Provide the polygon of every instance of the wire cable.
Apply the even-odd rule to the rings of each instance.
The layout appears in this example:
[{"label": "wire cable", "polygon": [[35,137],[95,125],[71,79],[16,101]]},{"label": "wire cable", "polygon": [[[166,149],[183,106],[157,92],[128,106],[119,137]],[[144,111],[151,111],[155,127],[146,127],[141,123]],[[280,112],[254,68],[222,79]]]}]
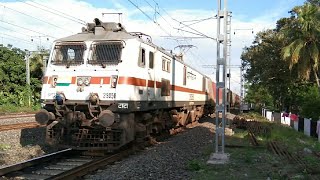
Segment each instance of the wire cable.
[{"label": "wire cable", "polygon": [[56,25],[46,21],[40,19],[35,17],[22,12],[11,8],[4,5],[0,5],[3,6],[5,8],[10,9],[10,10],[24,15],[35,19],[42,22],[50,25],[63,30],[68,30],[66,31],[73,32],[64,28],[62,28]]},{"label": "wire cable", "polygon": [[[10,35],[4,33],[0,33],[0,35],[5,35],[0,37],[6,38],[9,39],[15,38],[14,39],[20,40],[21,43],[21,40],[23,44],[24,43],[34,45],[33,43],[32,43],[27,40],[20,38]],[[12,37],[10,38],[8,38],[4,36]]]},{"label": "wire cable", "polygon": [[14,32],[24,36],[31,36],[14,30],[6,27],[0,26],[0,28],[11,31],[12,32]]},{"label": "wire cable", "polygon": [[[187,25],[180,21],[179,21],[171,16],[170,15],[167,11],[162,8],[161,8],[171,19],[179,23],[180,24],[181,24],[187,27],[197,33],[200,34],[205,37],[209,37],[210,36],[208,36],[201,32]],[[154,0],[152,0],[157,4],[159,4]],[[211,37],[210,37],[211,39],[215,39]]]},{"label": "wire cable", "polygon": [[[198,20],[192,20],[197,22],[195,22],[187,25],[189,26],[200,23],[201,22],[207,21],[208,20],[215,19],[215,17],[209,17],[211,18],[207,18]],[[180,28],[186,27],[187,26],[184,26]],[[185,22],[183,21],[182,21],[180,22]]]},{"label": "wire cable", "polygon": [[[173,25],[172,27],[171,23],[168,22],[160,13],[161,12],[158,12],[155,8],[155,13],[157,14],[167,23],[173,28]],[[152,9],[154,7],[148,2],[150,1],[144,0]],[[158,3],[156,3],[156,6],[159,7]]]},{"label": "wire cable", "polygon": [[69,17],[74,19],[80,22],[82,22],[86,24],[86,21],[83,20],[70,15],[65,13],[52,8],[44,5],[40,3],[38,3],[34,1],[32,1],[33,3],[47,8],[49,9],[53,9],[52,10],[62,14]]},{"label": "wire cable", "polygon": [[49,37],[53,37],[51,38],[58,39],[56,37],[45,34],[34,30],[23,27],[9,22],[5,21],[1,19],[0,20],[1,22],[14,26],[24,29],[29,31],[43,35]]},{"label": "wire cable", "polygon": [[128,0],[129,2],[139,10],[148,18],[153,22],[160,27],[161,30],[170,36],[171,36],[171,33],[169,33],[158,23],[154,20],[145,12],[137,5],[130,0]]},{"label": "wire cable", "polygon": [[78,21],[66,16],[62,16],[62,15],[57,13],[50,10],[45,9],[41,7],[33,5],[33,4],[28,3],[21,0],[17,0],[23,3],[38,9],[40,9],[46,12],[59,16],[72,21],[83,25],[85,25],[87,24],[79,21]]}]

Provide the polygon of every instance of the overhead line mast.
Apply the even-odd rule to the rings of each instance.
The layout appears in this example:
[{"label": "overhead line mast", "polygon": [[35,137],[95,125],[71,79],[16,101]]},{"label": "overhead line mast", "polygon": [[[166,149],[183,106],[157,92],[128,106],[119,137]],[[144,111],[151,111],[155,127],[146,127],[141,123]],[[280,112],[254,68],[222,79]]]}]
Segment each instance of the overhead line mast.
[{"label": "overhead line mast", "polygon": [[[224,0],[223,7],[222,11],[222,4],[221,0],[216,0],[218,1],[217,22],[217,56],[216,62],[217,66],[216,71],[216,93],[215,124],[216,128],[215,129],[215,153],[213,153],[207,163],[214,164],[222,164],[226,162],[229,157],[225,152],[225,130],[226,108],[227,103],[226,100],[226,81],[227,61],[230,49],[228,46],[231,42],[230,38],[231,38],[230,34],[231,30],[231,12],[227,11],[227,0]],[[223,29],[221,27],[221,21],[223,18]],[[223,49],[222,57],[220,50]],[[219,94],[220,90],[222,90],[222,94]],[[219,101],[221,97],[222,102]],[[221,33],[222,30],[224,31]]]}]

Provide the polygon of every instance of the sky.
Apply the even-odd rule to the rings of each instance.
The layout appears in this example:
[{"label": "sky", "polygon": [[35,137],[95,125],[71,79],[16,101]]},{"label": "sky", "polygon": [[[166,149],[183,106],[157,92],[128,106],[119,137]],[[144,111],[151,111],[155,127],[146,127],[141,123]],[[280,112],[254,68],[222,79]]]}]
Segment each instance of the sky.
[{"label": "sky", "polygon": [[[212,18],[189,26],[210,37],[217,38],[216,30],[217,22],[213,17],[217,14],[217,0],[26,0],[2,0],[0,3],[0,43],[5,45],[10,44],[21,49],[36,50],[38,45],[47,49],[51,47],[52,43],[55,39],[61,38],[81,31],[81,27],[85,26],[86,22],[92,22],[95,17],[99,18],[103,21],[119,21],[118,15],[106,15],[102,16],[102,13],[122,13],[121,22],[129,32],[134,32],[138,31],[151,35],[154,43],[168,50],[174,50],[174,52],[179,53],[179,48],[174,48],[180,45],[193,45],[194,47],[188,50],[184,50],[184,58],[185,62],[215,80],[215,68],[204,68],[205,65],[216,65],[216,53],[217,49],[215,40],[206,38],[187,38],[189,39],[173,38],[172,36],[194,37],[196,35],[185,32],[192,31],[183,25],[197,22],[193,20]],[[230,65],[241,65],[240,57],[242,50],[245,46],[250,46],[257,32],[274,28],[278,19],[289,16],[289,12],[294,6],[303,5],[304,0],[228,0],[227,5],[222,2],[222,7],[232,12],[231,29],[231,44]],[[240,68],[231,68],[231,90],[240,94]]]}]

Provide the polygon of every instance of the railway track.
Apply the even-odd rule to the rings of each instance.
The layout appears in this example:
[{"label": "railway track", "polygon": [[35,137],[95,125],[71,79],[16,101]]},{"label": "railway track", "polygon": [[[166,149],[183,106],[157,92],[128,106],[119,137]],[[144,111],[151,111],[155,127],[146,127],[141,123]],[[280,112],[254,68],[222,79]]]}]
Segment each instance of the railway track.
[{"label": "railway track", "polygon": [[109,164],[112,164],[138,151],[140,151],[145,147],[151,145],[158,144],[158,139],[166,139],[172,135],[175,135],[185,131],[185,127],[179,127],[181,128],[171,129],[170,131],[159,134],[157,136],[148,138],[148,141],[138,142],[133,142],[125,146],[125,149],[117,153],[105,155],[103,152],[89,151],[78,151],[70,149],[61,150],[61,151],[49,154],[39,157],[33,159],[0,169],[0,179],[26,179],[30,180],[47,179],[78,179],[85,175],[89,174],[94,171]]},{"label": "railway track", "polygon": [[26,118],[31,117],[29,118],[34,117],[35,114],[33,113],[25,113],[23,114],[12,114],[4,115],[0,115],[0,120],[3,119],[7,119],[22,118]]},{"label": "railway track", "polygon": [[0,177],[2,176],[3,179],[26,179],[30,180],[47,179],[77,179],[106,165],[111,164],[124,158],[136,151],[139,150],[138,146],[132,146],[126,150],[110,155],[100,156],[96,156],[84,153],[80,151],[76,151],[71,149],[67,149],[40,157],[36,158],[17,164],[0,169]]},{"label": "railway track", "polygon": [[28,122],[24,123],[10,124],[4,125],[0,125],[0,132],[3,131],[13,130],[20,129],[35,128],[39,127],[43,127],[44,126],[40,125],[36,122]]}]

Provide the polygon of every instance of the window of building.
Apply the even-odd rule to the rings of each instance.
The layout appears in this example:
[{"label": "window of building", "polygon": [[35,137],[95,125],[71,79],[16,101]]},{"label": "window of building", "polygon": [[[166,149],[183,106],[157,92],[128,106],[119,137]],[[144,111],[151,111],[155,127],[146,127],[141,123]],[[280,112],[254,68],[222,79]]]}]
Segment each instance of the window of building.
[{"label": "window of building", "polygon": [[153,52],[149,52],[149,68],[152,69],[154,68],[154,53]]}]

